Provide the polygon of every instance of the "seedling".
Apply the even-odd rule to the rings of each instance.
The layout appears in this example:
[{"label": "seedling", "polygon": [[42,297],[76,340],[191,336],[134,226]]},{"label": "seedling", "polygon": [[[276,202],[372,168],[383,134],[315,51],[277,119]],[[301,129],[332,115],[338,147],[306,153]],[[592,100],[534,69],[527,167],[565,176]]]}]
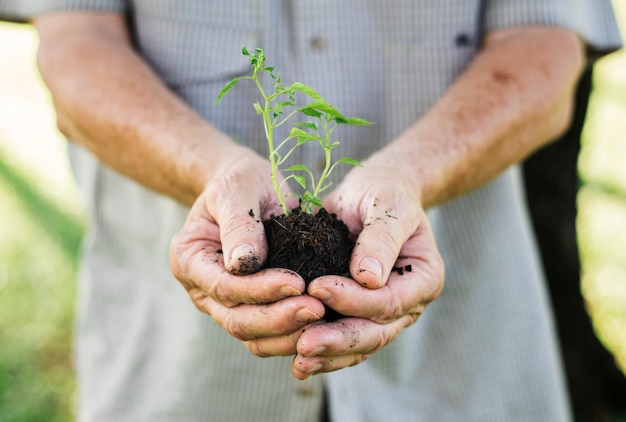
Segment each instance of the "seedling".
[{"label": "seedling", "polygon": [[[311,214],[315,207],[322,208],[321,194],[331,186],[332,182],[327,180],[338,164],[343,163],[354,166],[362,166],[357,160],[349,157],[343,157],[336,161],[332,161],[332,150],[339,146],[340,142],[330,139],[334,131],[339,125],[364,126],[373,124],[365,119],[346,117],[328,103],[312,88],[298,81],[287,86],[282,83],[280,74],[274,72],[274,68],[265,66],[266,59],[262,49],[258,48],[252,54],[244,46],[242,54],[248,57],[252,68],[252,74],[234,78],[224,86],[218,95],[215,104],[241,80],[248,79],[255,83],[262,97],[262,102],[257,101],[253,105],[258,114],[262,116],[265,134],[269,149],[269,160],[271,164],[271,176],[275,192],[285,215],[289,215],[290,211],[281,192],[282,185],[292,178],[301,187],[304,193],[297,195],[302,211]],[[280,168],[295,150],[307,142],[317,142],[324,151],[324,167],[318,179],[305,164],[296,164],[284,169]],[[309,117],[307,121],[295,123],[287,137],[277,142],[274,137],[275,130],[285,124],[297,115]],[[263,72],[271,76],[274,93],[267,94],[258,78]],[[311,103],[299,107],[296,102],[296,93],[300,93],[311,99]],[[280,170],[286,177],[280,183],[278,177]]]}]

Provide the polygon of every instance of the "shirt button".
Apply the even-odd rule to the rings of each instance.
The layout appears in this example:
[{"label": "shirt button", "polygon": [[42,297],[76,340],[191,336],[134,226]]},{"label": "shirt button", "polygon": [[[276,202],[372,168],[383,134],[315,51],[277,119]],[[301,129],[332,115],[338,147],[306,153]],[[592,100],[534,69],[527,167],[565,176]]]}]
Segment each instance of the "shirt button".
[{"label": "shirt button", "polygon": [[319,51],[325,48],[326,44],[326,40],[322,37],[318,36],[311,38],[310,44],[312,49],[315,50]]},{"label": "shirt button", "polygon": [[466,47],[471,45],[472,43],[472,39],[470,35],[466,33],[458,33],[455,39],[455,43],[457,47]]},{"label": "shirt button", "polygon": [[316,165],[317,167],[320,171],[324,169],[326,165],[326,160],[324,156],[321,156],[317,161]]},{"label": "shirt button", "polygon": [[298,388],[298,394],[304,397],[308,397],[313,396],[314,392],[312,385],[308,384],[301,384]]}]

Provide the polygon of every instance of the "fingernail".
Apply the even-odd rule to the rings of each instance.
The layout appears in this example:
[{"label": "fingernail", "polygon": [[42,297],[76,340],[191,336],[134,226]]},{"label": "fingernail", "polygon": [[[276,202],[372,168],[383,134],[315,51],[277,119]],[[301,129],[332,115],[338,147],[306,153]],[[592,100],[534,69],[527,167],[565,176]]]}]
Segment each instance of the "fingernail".
[{"label": "fingernail", "polygon": [[284,285],[286,286],[283,286],[279,289],[282,296],[285,297],[299,296],[303,294],[298,290],[292,286],[288,285]]},{"label": "fingernail", "polygon": [[231,254],[231,262],[240,258],[249,256],[254,255],[254,248],[252,244],[244,244],[234,248]]},{"label": "fingernail", "polygon": [[313,352],[306,356],[314,356],[321,355],[328,350],[326,346],[318,346]]},{"label": "fingernail", "polygon": [[326,289],[324,288],[320,288],[309,292],[310,295],[322,301],[326,302],[332,299],[332,293]]},{"label": "fingernail", "polygon": [[323,369],[323,364],[321,363],[317,363],[309,372],[310,374],[315,373]]},{"label": "fingernail", "polygon": [[318,315],[307,308],[303,307],[296,312],[295,316],[295,320],[298,322],[307,322],[307,323],[319,320],[322,316]]},{"label": "fingernail", "polygon": [[382,266],[378,260],[371,257],[365,257],[361,259],[359,265],[359,269],[361,272],[366,271],[371,273],[380,279],[382,279]]},{"label": "fingernail", "polygon": [[232,251],[229,266],[234,274],[241,274],[239,275],[250,274],[258,271],[262,268],[262,263],[254,254],[255,250],[253,244],[245,244],[237,247]]}]

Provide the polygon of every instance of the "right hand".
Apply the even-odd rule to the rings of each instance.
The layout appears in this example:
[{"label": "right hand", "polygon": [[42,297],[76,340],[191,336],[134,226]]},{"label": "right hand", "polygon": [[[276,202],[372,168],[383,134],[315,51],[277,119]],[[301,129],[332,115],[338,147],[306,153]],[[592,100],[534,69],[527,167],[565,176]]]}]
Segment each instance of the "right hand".
[{"label": "right hand", "polygon": [[[173,273],[187,291],[196,307],[201,311],[208,314],[231,335],[242,341],[250,352],[258,356],[285,356],[295,354],[297,341],[303,327],[320,319],[324,314],[324,306],[319,300],[305,294],[305,282],[297,273],[284,269],[261,269],[267,255],[267,245],[262,221],[282,212],[271,182],[270,164],[249,150],[233,158],[215,173],[193,205],[181,230],[171,241],[170,264]],[[288,197],[288,206],[296,206],[294,197]]]}]

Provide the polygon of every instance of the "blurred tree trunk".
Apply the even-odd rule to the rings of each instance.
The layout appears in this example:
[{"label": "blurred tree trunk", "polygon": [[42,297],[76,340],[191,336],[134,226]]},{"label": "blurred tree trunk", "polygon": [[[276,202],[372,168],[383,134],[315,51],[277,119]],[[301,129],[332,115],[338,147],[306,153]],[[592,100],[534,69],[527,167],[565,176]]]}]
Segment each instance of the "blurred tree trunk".
[{"label": "blurred tree trunk", "polygon": [[571,399],[576,418],[579,422],[612,420],[617,415],[626,415],[626,379],[617,366],[613,357],[598,340],[593,329],[580,288],[580,266],[576,234],[576,198],[579,186],[577,163],[580,147],[580,139],[592,84],[591,70],[585,73],[578,87],[575,114],[572,126],[559,142],[550,145],[532,156],[523,166],[529,206],[541,252],[557,325]]}]

